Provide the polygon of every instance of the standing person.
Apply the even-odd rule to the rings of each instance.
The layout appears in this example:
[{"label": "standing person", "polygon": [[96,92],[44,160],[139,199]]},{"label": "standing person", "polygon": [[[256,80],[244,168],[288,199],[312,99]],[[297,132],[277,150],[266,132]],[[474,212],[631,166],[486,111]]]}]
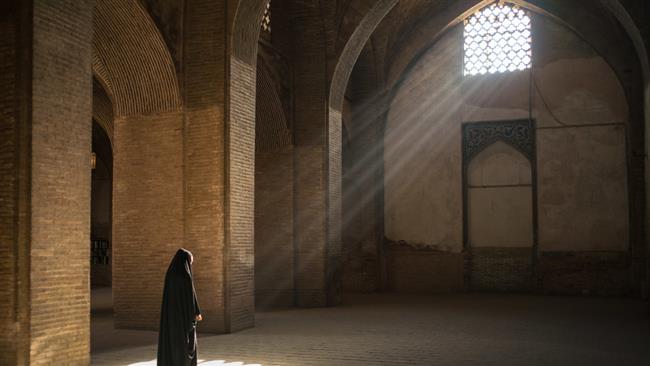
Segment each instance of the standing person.
[{"label": "standing person", "polygon": [[196,323],[202,319],[193,284],[192,269],[193,255],[185,249],[178,249],[169,266],[165,278],[160,321],[157,360],[157,366],[197,366],[197,359]]}]

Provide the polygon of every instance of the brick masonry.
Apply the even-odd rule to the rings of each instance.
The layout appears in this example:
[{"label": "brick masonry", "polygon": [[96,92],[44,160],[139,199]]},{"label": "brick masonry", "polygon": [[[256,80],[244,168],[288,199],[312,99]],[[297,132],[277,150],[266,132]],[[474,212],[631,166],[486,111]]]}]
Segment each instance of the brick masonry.
[{"label": "brick masonry", "polygon": [[396,243],[388,242],[386,250],[386,266],[387,290],[395,292],[418,293],[430,293],[454,291],[462,291],[464,287],[464,263],[462,254],[428,250],[423,250],[405,243]]},{"label": "brick masonry", "polygon": [[[358,2],[349,15],[330,2],[301,1],[288,8],[292,20],[275,27],[294,34],[278,42],[297,45],[293,68],[295,98],[295,147],[273,151],[274,156],[255,155],[255,38],[263,1],[247,2],[238,9],[223,1],[187,0],[183,11],[183,39],[172,45],[181,55],[176,64],[150,16],[138,1],[98,0],[93,11],[93,1],[32,2],[22,18],[8,10],[12,5],[0,4],[0,71],[0,114],[5,122],[0,129],[0,200],[0,272],[1,294],[0,364],[88,364],[88,254],[90,177],[88,159],[90,149],[91,69],[105,94],[96,93],[96,118],[111,135],[115,118],[115,302],[118,326],[156,329],[164,270],[177,247],[184,246],[196,253],[195,276],[205,314],[204,331],[230,332],[254,325],[254,221],[259,221],[259,237],[269,237],[272,225],[282,226],[268,248],[284,248],[282,266],[290,269],[262,288],[286,297],[291,293],[289,278],[294,276],[299,306],[337,304],[341,271],[341,155],[342,117],[337,106],[328,105],[332,73],[335,77],[336,100],[340,100],[359,49],[345,51],[340,64],[338,56],[354,33],[353,48],[362,46],[383,14],[369,2]],[[461,254],[393,248],[387,252],[389,285],[396,291],[430,291],[459,289],[462,285],[462,274],[471,268],[473,282],[488,288],[520,288],[522,274],[529,271],[523,253],[475,250],[464,268]],[[540,266],[542,288],[554,294],[625,288],[627,258],[614,253],[579,253],[542,253]],[[283,185],[281,174],[295,181],[274,214],[288,219],[264,222],[272,213],[254,210],[253,191],[270,192]],[[29,31],[14,39],[17,20],[34,19],[20,25]],[[361,271],[371,272],[382,265],[373,262]],[[14,92],[27,96],[19,107]],[[249,19],[243,26],[233,24],[233,19]],[[353,32],[364,18],[364,32]],[[292,258],[286,249],[288,243],[296,250]],[[336,73],[337,65],[347,68],[346,72]],[[394,1],[381,1],[389,10]],[[258,204],[275,196],[269,192]],[[255,159],[261,164],[255,175]],[[374,16],[365,19],[368,8]]]},{"label": "brick masonry", "polygon": [[541,252],[538,271],[543,292],[551,294],[613,296],[627,296],[635,293],[630,254],[622,252]]},{"label": "brick masonry", "polygon": [[197,252],[197,266],[195,272],[195,285],[200,296],[200,302],[205,316],[201,328],[205,331],[222,333],[227,331],[225,308],[226,304],[226,259],[223,254],[226,249],[226,150],[225,92],[226,79],[225,42],[226,16],[223,3],[218,6],[207,1],[192,0],[185,3],[187,10],[184,15],[183,50],[183,73],[181,88],[183,92],[185,114],[183,132],[184,158],[184,240],[189,249]]},{"label": "brick masonry", "polygon": [[271,68],[275,71],[280,65],[272,64],[258,56],[256,95],[256,126],[255,181],[255,296],[256,306],[263,308],[273,306],[292,306],[294,302],[294,254],[293,231],[293,155],[292,136],[283,106],[287,101],[280,96],[275,85],[280,81],[272,77],[276,72],[271,73],[266,69]]},{"label": "brick masonry", "polygon": [[257,152],[256,158],[255,219],[255,290],[256,302],[260,307],[277,306],[292,306],[294,302],[293,294],[294,284],[293,210],[293,193],[292,184],[287,184],[287,177],[293,176],[293,147],[286,147],[279,151]]},{"label": "brick masonry", "polygon": [[181,99],[178,80],[173,60],[169,50],[155,23],[140,0],[97,0],[94,8],[93,47],[93,70],[95,75],[113,97],[115,115],[147,114],[163,111],[174,111],[181,107]]},{"label": "brick masonry", "polygon": [[293,26],[304,31],[294,33],[295,56],[294,83],[294,144],[294,239],[296,247],[296,289],[298,306],[323,306],[327,304],[326,278],[327,222],[327,204],[326,145],[327,137],[325,127],[327,113],[326,106],[327,65],[325,61],[326,50],[323,43],[314,41],[323,37],[321,25],[323,21],[318,7],[311,4],[306,4],[293,14]]},{"label": "brick masonry", "polygon": [[386,258],[386,276],[388,280],[387,290],[395,292],[416,293],[432,293],[444,291],[472,291],[533,293],[557,295],[629,296],[635,293],[630,254],[622,252],[587,251],[577,252],[541,252],[534,265],[532,263],[532,252],[530,248],[473,248],[464,253],[455,253],[439,251],[411,245],[405,242],[396,243],[388,241],[385,248]]},{"label": "brick masonry", "polygon": [[[161,89],[152,91],[154,100],[142,99],[138,105],[137,90],[133,101],[124,102],[118,107],[115,128],[115,166],[114,225],[115,229],[114,288],[117,325],[121,327],[153,329],[157,327],[162,281],[168,263],[176,248],[185,247],[195,254],[195,282],[205,319],[201,324],[201,331],[222,333],[252,327],[254,319],[253,286],[253,257],[254,121],[255,75],[254,60],[240,60],[230,57],[226,42],[226,35],[232,20],[225,3],[215,4],[209,1],[195,0],[186,3],[182,47],[182,75],[180,87],[184,108],[175,108],[173,86],[161,82],[146,87]],[[164,80],[170,80],[165,67],[146,71],[156,73]],[[115,59],[105,58],[107,70],[121,66]],[[128,73],[108,82],[114,86],[128,80]],[[150,54],[134,53],[138,57],[153,58],[157,52],[154,48]],[[136,277],[147,277],[137,283],[132,280]],[[151,41],[158,46],[158,35]],[[114,24],[116,20],[107,20],[107,24]],[[105,12],[116,10],[109,6]],[[128,23],[136,20],[118,20]],[[113,93],[119,98],[125,94]]]},{"label": "brick masonry", "polygon": [[[92,0],[48,2],[20,3],[14,12],[4,13],[0,21],[3,33],[0,62],[3,71],[2,86],[3,92],[0,104],[3,117],[1,160],[3,181],[2,190],[3,209],[0,221],[2,228],[1,247],[6,255],[2,256],[0,277],[9,290],[2,302],[2,329],[8,331],[0,337],[0,364],[48,365],[53,364],[82,365],[89,363],[89,261],[91,114],[92,89],[90,76],[91,68]],[[13,33],[11,23],[19,25],[20,33]]]},{"label": "brick masonry", "polygon": [[[15,97],[17,89],[16,81],[17,77],[16,27],[17,21],[17,9],[7,8],[0,18],[0,52],[0,88],[3,92],[0,96],[0,119],[2,123],[0,127],[0,155],[0,298],[4,300],[0,301],[0,364],[6,365],[17,364],[18,344],[23,337],[19,330],[21,325],[18,318],[18,283],[17,279],[18,249],[18,185],[18,148],[19,144],[18,135],[19,128]],[[16,4],[4,5],[9,7]]]},{"label": "brick masonry", "polygon": [[237,331],[254,326],[254,202],[255,176],[255,80],[255,67],[244,60],[232,57],[230,61],[230,97],[226,143],[227,158],[226,163],[226,254],[227,258],[226,269],[226,315],[228,331]]},{"label": "brick masonry", "polygon": [[465,270],[469,289],[479,291],[498,291],[521,292],[529,291],[534,289],[534,285],[532,267],[532,259],[533,253],[532,248],[471,248],[466,254]]},{"label": "brick masonry", "polygon": [[[171,259],[179,247],[183,247],[183,155],[182,132],[183,114],[174,112],[147,116],[133,116],[126,118],[118,118],[115,123],[113,218],[113,279],[116,326],[143,329],[157,329],[164,274]],[[202,258],[197,254],[197,267],[201,267]]]}]

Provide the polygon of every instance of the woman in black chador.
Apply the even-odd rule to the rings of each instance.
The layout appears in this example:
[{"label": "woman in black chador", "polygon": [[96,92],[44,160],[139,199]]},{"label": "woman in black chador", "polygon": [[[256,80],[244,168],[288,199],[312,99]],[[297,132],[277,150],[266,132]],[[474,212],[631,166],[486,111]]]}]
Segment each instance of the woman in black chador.
[{"label": "woman in black chador", "polygon": [[165,278],[159,333],[157,361],[157,366],[193,366],[197,365],[196,323],[202,319],[193,284],[192,269],[193,255],[185,249],[179,249],[169,265]]}]

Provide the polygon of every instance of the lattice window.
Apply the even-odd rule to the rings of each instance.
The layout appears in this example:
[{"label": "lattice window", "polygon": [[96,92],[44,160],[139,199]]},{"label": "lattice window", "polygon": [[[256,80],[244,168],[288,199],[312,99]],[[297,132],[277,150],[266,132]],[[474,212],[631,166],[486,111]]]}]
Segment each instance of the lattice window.
[{"label": "lattice window", "polygon": [[467,19],[464,25],[464,75],[473,75],[499,73],[529,69],[532,63],[531,30],[531,20],[526,10],[507,4],[496,3],[482,9]]},{"label": "lattice window", "polygon": [[270,5],[271,7],[270,1],[269,1],[266,6],[265,12],[262,21],[261,25],[262,31],[271,33],[271,12]]}]

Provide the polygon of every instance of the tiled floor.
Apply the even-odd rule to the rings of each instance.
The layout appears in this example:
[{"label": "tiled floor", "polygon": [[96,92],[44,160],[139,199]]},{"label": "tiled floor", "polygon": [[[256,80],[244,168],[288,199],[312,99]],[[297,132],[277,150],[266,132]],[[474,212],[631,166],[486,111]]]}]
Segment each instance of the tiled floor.
[{"label": "tiled floor", "polygon": [[[549,297],[477,294],[456,294],[429,296],[383,294],[347,297],[345,306],[321,309],[296,309],[256,313],[257,326],[253,329],[229,335],[204,335],[199,338],[199,364],[205,366],[228,365],[535,365],[650,366],[650,320],[647,303],[622,299]],[[93,318],[93,365],[155,365],[156,332],[112,331],[110,312],[100,311]]]}]

